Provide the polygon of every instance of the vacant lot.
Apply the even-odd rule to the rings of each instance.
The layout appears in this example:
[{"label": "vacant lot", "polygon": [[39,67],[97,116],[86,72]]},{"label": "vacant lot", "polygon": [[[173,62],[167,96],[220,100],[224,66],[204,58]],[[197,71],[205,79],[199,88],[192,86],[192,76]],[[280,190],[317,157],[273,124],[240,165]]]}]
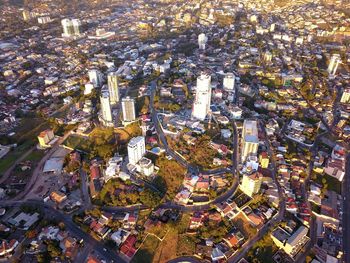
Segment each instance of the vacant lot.
[{"label": "vacant lot", "polygon": [[156,252],[158,246],[160,242],[157,238],[151,235],[148,235],[143,243],[133,258],[131,262],[134,263],[149,263],[153,262],[153,259]]}]

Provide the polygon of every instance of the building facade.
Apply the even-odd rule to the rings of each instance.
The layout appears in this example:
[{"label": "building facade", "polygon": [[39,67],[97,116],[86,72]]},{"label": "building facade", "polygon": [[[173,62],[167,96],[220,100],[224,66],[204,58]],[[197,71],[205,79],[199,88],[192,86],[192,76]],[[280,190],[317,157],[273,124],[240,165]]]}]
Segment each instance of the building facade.
[{"label": "building facade", "polygon": [[192,115],[193,118],[196,119],[203,121],[206,117],[208,114],[210,110],[211,96],[211,76],[203,73],[197,79],[196,96],[193,104]]},{"label": "building facade", "polygon": [[119,89],[118,80],[118,76],[116,72],[112,72],[108,74],[108,89],[110,96],[110,101],[112,105],[114,105],[119,102]]},{"label": "building facade", "polygon": [[128,144],[128,153],[129,163],[133,165],[136,165],[142,158],[145,152],[145,139],[143,136],[139,136],[131,139]]},{"label": "building facade", "polygon": [[124,122],[128,122],[135,121],[136,117],[135,108],[135,101],[133,98],[127,97],[122,99],[122,106],[123,120]]},{"label": "building facade", "polygon": [[100,98],[101,110],[101,117],[102,121],[105,126],[113,126],[113,120],[111,108],[110,103],[109,93],[105,92],[103,93],[102,93]]},{"label": "building facade", "polygon": [[259,144],[258,133],[257,121],[253,120],[244,120],[242,134],[241,156],[241,161],[244,162],[247,158],[248,156],[253,155],[255,156],[257,153]]}]

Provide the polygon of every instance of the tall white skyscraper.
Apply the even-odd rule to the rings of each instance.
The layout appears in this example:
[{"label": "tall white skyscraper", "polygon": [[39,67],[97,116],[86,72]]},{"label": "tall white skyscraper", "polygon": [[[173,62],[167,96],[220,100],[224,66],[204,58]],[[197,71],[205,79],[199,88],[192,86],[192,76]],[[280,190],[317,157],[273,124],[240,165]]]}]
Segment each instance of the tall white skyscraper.
[{"label": "tall white skyscraper", "polygon": [[202,33],[198,35],[198,43],[199,49],[205,50],[206,46],[206,44],[208,40],[207,36],[203,33]]},{"label": "tall white skyscraper", "polygon": [[235,77],[233,73],[227,73],[224,78],[223,81],[223,88],[226,90],[232,90],[234,89],[235,81]]},{"label": "tall white skyscraper", "polygon": [[89,80],[94,86],[95,87],[101,87],[103,82],[103,75],[99,70],[95,69],[92,69],[88,71]]},{"label": "tall white skyscraper", "polygon": [[206,117],[210,110],[211,96],[211,76],[203,73],[197,79],[196,95],[195,98],[193,105],[192,113],[192,117],[199,120],[205,120]]},{"label": "tall white skyscraper", "polygon": [[81,21],[78,19],[72,19],[71,22],[72,20],[72,24],[75,36],[76,35],[80,35],[81,33]]},{"label": "tall white skyscraper", "polygon": [[341,59],[339,54],[333,54],[331,58],[330,63],[327,70],[329,74],[333,76],[335,75],[340,62],[341,62]]},{"label": "tall white skyscraper", "polygon": [[110,101],[112,105],[115,105],[118,101],[119,103],[119,91],[118,80],[118,76],[116,72],[112,72],[108,74],[108,88],[110,96]]},{"label": "tall white skyscraper", "polygon": [[145,152],[145,139],[143,136],[139,136],[131,139],[128,144],[128,153],[129,163],[134,165],[138,163],[142,158]]},{"label": "tall white skyscraper", "polygon": [[253,120],[244,120],[242,133],[241,158],[242,162],[246,161],[247,157],[251,155],[256,155],[258,150],[259,141],[258,136],[258,132],[257,121]]},{"label": "tall white skyscraper", "polygon": [[100,99],[101,109],[101,119],[105,126],[113,126],[113,121],[111,108],[110,104],[110,100],[108,92],[103,92],[101,95]]},{"label": "tall white skyscraper", "polygon": [[79,36],[81,33],[81,28],[80,30],[81,24],[81,23],[79,19],[68,19],[66,18],[61,21],[61,23],[63,28],[63,32],[62,36],[65,37]]},{"label": "tall white skyscraper", "polygon": [[127,97],[122,99],[122,105],[123,121],[126,122],[134,121],[136,119],[135,108],[135,101],[133,98]]}]

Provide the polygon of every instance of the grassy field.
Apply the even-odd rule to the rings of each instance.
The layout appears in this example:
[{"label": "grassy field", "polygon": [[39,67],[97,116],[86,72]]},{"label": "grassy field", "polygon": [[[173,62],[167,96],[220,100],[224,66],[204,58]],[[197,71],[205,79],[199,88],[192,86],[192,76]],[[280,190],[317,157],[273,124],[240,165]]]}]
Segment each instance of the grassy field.
[{"label": "grassy field", "polygon": [[38,117],[34,117],[32,118],[22,118],[19,125],[15,128],[14,133],[15,131],[15,136],[9,140],[15,141],[12,143],[16,143],[19,145],[15,149],[9,152],[4,158],[0,160],[0,176],[9,168],[13,165],[13,163],[32,147],[37,143],[37,137],[40,132],[46,129],[50,128],[48,123],[45,119]]},{"label": "grassy field", "polygon": [[247,219],[245,217],[241,212],[239,215],[234,218],[233,223],[236,227],[237,226],[247,239],[248,237],[250,238],[254,236],[257,232],[257,229],[251,226]]},{"label": "grassy field", "polygon": [[177,257],[176,248],[178,241],[178,233],[176,229],[172,228],[171,228],[167,234],[164,239],[158,247],[154,256],[154,262],[165,263],[172,259],[176,258]]},{"label": "grassy field", "polygon": [[270,233],[268,233],[260,240],[248,251],[247,256],[247,260],[250,262],[262,263],[271,262],[273,255],[277,252],[278,248],[277,247],[274,243],[270,236]]},{"label": "grassy field", "polygon": [[0,177],[2,176],[4,172],[12,166],[18,158],[19,158],[27,151],[32,147],[34,146],[34,142],[32,141],[28,141],[20,145],[13,150],[8,153],[4,158],[0,160]]},{"label": "grassy field", "polygon": [[151,235],[148,235],[144,242],[139,249],[133,258],[131,262],[134,263],[149,263],[153,262],[153,259],[156,251],[160,242],[157,238]]},{"label": "grassy field", "polygon": [[316,174],[316,179],[313,180],[318,184],[323,185],[323,184],[322,180],[324,179],[326,180],[327,188],[327,189],[331,191],[335,191],[336,193],[341,194],[341,188],[342,188],[341,184],[337,179],[326,174]]},{"label": "grassy field", "polygon": [[64,145],[70,148],[80,150],[88,153],[91,149],[91,142],[87,139],[83,137],[79,136],[71,135],[63,142],[63,146]]}]

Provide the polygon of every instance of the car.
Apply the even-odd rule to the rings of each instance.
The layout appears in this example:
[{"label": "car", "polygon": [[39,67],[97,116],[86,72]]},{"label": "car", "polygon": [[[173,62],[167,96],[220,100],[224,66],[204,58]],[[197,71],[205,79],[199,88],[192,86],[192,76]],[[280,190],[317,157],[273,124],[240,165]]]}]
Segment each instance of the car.
[{"label": "car", "polygon": [[102,248],[104,249],[102,250],[106,252],[108,250],[106,248]]}]

